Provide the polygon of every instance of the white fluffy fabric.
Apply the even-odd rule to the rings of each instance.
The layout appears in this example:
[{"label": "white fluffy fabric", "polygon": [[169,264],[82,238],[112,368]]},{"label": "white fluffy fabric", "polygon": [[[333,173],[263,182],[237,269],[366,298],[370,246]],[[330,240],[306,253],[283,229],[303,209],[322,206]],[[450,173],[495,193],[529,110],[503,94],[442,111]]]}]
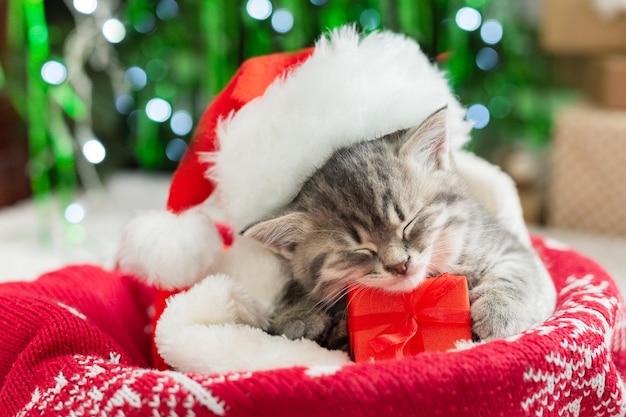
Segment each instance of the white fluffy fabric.
[{"label": "white fluffy fabric", "polygon": [[146,212],[132,219],[123,229],[116,255],[117,267],[141,277],[148,283],[160,288],[169,290],[185,288],[199,281],[209,273],[222,249],[223,244],[212,220],[204,211],[203,207],[199,206],[177,215],[164,210]]},{"label": "white fluffy fabric", "polygon": [[451,93],[444,74],[431,64],[413,40],[390,32],[374,33],[362,38],[353,27],[344,27],[317,42],[313,55],[284,78],[276,80],[262,96],[252,101],[218,126],[219,151],[207,157],[215,163],[208,175],[217,185],[218,202],[226,214],[229,223],[238,231],[250,224],[262,219],[289,202],[297,193],[302,184],[337,148],[370,139],[402,129],[417,126],[436,110],[448,105],[448,131],[452,149],[458,149],[469,140],[470,123],[464,120],[465,111]]},{"label": "white fluffy fabric", "polygon": [[472,192],[489,212],[493,216],[513,233],[518,236],[521,242],[530,248],[531,244],[530,237],[525,222],[516,186],[513,180],[498,167],[471,153],[458,150],[455,154],[456,166],[468,182]]},{"label": "white fluffy fabric", "polygon": [[342,352],[323,349],[313,341],[304,339],[296,340],[289,340],[281,336],[272,336],[262,330],[264,323],[257,320],[260,315],[256,304],[246,289],[227,276],[217,275],[206,279],[191,288],[168,299],[168,304],[157,324],[155,338],[159,353],[168,364],[181,371],[206,372],[252,371],[295,366],[328,365],[339,365],[351,363],[348,355]]},{"label": "white fluffy fabric", "polygon": [[217,261],[215,266],[217,270],[226,273],[244,287],[254,299],[259,308],[262,315],[267,316],[271,315],[276,306],[276,301],[289,277],[284,272],[284,264],[279,258],[259,243],[251,239],[237,238],[233,244]]}]

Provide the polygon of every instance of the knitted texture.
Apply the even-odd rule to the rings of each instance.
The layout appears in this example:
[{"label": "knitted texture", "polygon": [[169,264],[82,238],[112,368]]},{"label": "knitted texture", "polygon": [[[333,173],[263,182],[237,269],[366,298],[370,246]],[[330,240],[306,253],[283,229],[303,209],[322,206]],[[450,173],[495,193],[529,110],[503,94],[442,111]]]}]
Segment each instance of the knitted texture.
[{"label": "knitted texture", "polygon": [[555,314],[541,326],[507,339],[468,346],[463,350],[443,353],[426,353],[401,359],[336,367],[291,368],[259,372],[208,375],[149,369],[149,309],[155,295],[154,291],[129,277],[92,266],[74,266],[50,273],[31,283],[9,283],[0,285],[0,416],[74,416],[85,415],[108,416],[315,416],[338,415],[378,416],[622,416],[626,414],[622,374],[626,369],[626,340],[623,302],[615,283],[595,262],[554,242],[535,238],[533,244],[549,269],[559,294]]}]

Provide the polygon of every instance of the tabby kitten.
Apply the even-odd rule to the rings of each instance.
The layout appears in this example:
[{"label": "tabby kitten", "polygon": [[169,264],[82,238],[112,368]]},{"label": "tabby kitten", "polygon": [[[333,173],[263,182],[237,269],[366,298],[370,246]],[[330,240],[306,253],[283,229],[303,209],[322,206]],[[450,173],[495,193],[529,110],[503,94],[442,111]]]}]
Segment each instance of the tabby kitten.
[{"label": "tabby kitten", "polygon": [[448,149],[446,135],[446,108],[433,114],[418,128],[400,131],[336,151],[328,161],[307,180],[294,200],[276,216],[248,227],[241,234],[257,240],[283,257],[293,277],[293,282],[287,287],[281,306],[277,309],[270,332],[292,338],[307,337],[329,348],[347,349],[347,333],[345,329],[345,288],[350,283],[392,291],[410,291],[425,279],[446,272],[466,276],[468,280],[474,335],[483,340],[509,336],[542,322],[551,314],[553,305],[541,301],[539,295],[550,280],[545,269],[533,251],[487,213],[470,193],[468,186],[455,167],[454,155]]}]

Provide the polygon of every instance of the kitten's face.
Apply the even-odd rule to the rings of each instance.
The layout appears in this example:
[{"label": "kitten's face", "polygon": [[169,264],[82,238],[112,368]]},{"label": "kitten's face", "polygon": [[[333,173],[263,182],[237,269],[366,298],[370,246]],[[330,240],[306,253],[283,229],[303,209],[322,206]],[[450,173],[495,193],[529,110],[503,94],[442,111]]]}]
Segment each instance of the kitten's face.
[{"label": "kitten's face", "polygon": [[435,114],[416,131],[400,132],[338,151],[304,185],[300,193],[281,216],[254,225],[243,233],[254,238],[283,255],[291,265],[294,276],[309,290],[329,301],[343,294],[348,283],[394,291],[407,291],[413,289],[425,278],[445,271],[447,265],[459,256],[467,212],[462,205],[464,189],[450,164],[445,141],[445,110]]}]

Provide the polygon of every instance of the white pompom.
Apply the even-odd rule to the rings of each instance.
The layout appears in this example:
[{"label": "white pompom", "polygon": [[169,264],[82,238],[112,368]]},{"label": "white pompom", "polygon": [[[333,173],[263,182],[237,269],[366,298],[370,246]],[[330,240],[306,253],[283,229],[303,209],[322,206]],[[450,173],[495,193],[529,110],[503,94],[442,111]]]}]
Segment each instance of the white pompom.
[{"label": "white pompom", "polygon": [[143,213],[130,221],[124,228],[116,256],[117,268],[132,273],[143,279],[148,283],[167,290],[180,289],[190,286],[199,281],[209,273],[223,247],[223,242],[211,218],[203,211],[200,205],[179,214],[163,211],[152,211]]}]

